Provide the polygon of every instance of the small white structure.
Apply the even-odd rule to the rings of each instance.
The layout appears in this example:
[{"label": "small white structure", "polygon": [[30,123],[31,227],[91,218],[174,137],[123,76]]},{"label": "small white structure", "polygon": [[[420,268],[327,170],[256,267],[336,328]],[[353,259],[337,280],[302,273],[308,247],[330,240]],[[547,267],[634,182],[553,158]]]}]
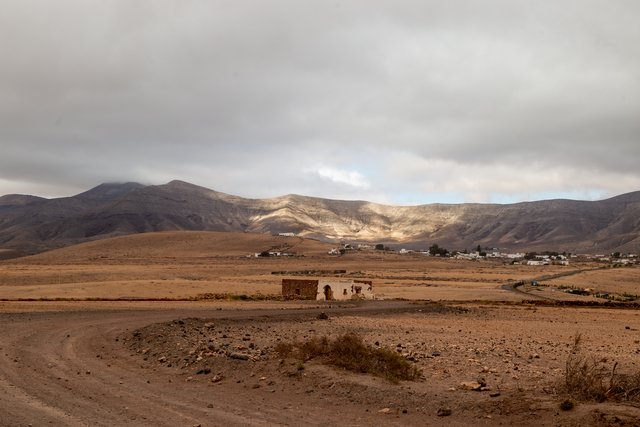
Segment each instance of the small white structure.
[{"label": "small white structure", "polygon": [[523,253],[509,253],[505,255],[505,258],[510,259],[521,259],[525,257],[525,254]]},{"label": "small white structure", "polygon": [[361,280],[329,279],[320,279],[318,282],[317,295],[316,300],[324,301],[337,300],[366,299],[372,299],[374,298],[371,281]]},{"label": "small white structure", "polygon": [[455,255],[456,260],[457,259],[470,260],[477,260],[481,258],[478,252],[475,252],[471,253],[459,253]]},{"label": "small white structure", "polygon": [[285,299],[302,299],[322,301],[362,299],[374,299],[372,285],[372,281],[355,279],[350,280],[335,278],[326,278],[324,279],[282,279],[282,294]]}]

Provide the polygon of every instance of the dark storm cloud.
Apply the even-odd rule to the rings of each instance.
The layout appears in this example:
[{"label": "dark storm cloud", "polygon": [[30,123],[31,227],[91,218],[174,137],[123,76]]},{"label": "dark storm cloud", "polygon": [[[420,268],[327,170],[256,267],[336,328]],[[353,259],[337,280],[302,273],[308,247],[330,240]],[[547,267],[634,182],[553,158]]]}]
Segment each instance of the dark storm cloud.
[{"label": "dark storm cloud", "polygon": [[640,156],[640,29],[635,21],[640,9],[636,1],[351,1],[347,2],[295,1],[23,1],[6,1],[0,22],[0,145],[0,192],[38,192],[56,195],[112,180],[160,183],[176,178],[243,196],[260,197],[291,193],[409,203],[428,201],[500,201],[552,196],[598,197],[640,189],[640,176],[636,164]]}]

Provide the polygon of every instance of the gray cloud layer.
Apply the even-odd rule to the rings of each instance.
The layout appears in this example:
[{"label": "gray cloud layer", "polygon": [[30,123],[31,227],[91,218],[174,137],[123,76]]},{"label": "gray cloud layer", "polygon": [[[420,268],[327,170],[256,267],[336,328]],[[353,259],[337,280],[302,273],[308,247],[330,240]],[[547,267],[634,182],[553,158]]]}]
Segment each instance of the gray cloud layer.
[{"label": "gray cloud layer", "polygon": [[15,1],[5,1],[0,21],[0,194],[18,192],[54,195],[73,193],[104,181],[139,181],[157,184],[176,178],[239,195],[261,197],[290,193],[408,203],[438,201],[508,201],[557,196],[592,198],[640,189],[640,25],[640,3],[634,0],[526,1],[259,1]]}]

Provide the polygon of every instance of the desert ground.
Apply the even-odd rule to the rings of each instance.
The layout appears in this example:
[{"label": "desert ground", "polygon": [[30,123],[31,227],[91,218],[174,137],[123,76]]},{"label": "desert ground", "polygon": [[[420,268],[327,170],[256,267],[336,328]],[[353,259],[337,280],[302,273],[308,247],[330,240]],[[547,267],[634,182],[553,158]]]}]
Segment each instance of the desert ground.
[{"label": "desert ground", "polygon": [[[601,402],[577,397],[565,389],[567,362],[578,354],[622,375],[640,372],[640,312],[635,304],[621,304],[640,293],[640,269],[633,267],[615,269],[586,261],[564,266],[523,266],[501,261],[468,261],[368,251],[331,256],[326,253],[333,245],[299,238],[229,233],[176,232],[146,234],[103,240],[0,263],[0,425],[165,425],[169,426],[266,425],[560,425],[640,425],[639,400],[608,398]],[[393,350],[421,372],[417,379],[398,382],[325,364],[321,356],[304,361],[278,353],[278,343],[301,343],[318,337],[332,338],[357,333],[368,347]],[[339,277],[372,279],[376,301],[286,301],[278,297],[282,278],[317,277],[342,269]],[[291,252],[296,256],[261,258],[252,255],[268,250]],[[567,289],[589,289],[589,295],[566,293]],[[560,304],[556,301],[577,301],[582,304]],[[579,348],[573,345],[578,335],[581,339]],[[594,296],[606,292],[609,300]],[[560,407],[569,400],[573,408]]]}]

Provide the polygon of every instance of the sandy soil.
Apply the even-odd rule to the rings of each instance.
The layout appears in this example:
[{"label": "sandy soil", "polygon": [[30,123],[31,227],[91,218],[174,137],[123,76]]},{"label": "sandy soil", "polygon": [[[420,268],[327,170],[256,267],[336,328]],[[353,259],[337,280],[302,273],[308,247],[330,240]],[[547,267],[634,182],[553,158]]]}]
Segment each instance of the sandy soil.
[{"label": "sandy soil", "polygon": [[[618,361],[623,369],[635,370],[640,350],[640,313],[627,310],[536,308],[520,306],[447,306],[389,301],[325,306],[278,303],[255,305],[251,303],[178,304],[171,308],[146,302],[141,308],[132,303],[93,304],[59,303],[57,311],[7,310],[16,303],[3,303],[0,324],[3,331],[0,364],[0,425],[8,425],[254,425],[300,425],[301,418],[309,425],[638,425],[640,409],[611,403],[579,405],[573,411],[560,411],[562,372],[575,333],[583,334],[586,348],[599,358]],[[360,333],[368,344],[397,349],[413,359],[424,375],[419,381],[396,384],[369,375],[348,373],[313,361],[304,364],[291,360],[282,361],[273,351],[274,343],[317,335],[333,336],[350,330]],[[464,390],[462,382],[485,379],[489,391]],[[225,348],[251,356],[248,360],[235,359],[214,349]],[[321,310],[330,316],[326,321],[316,318]],[[438,416],[438,411],[451,410],[450,416]]]},{"label": "sandy soil", "polygon": [[[380,298],[394,298],[444,300],[522,300],[522,296],[502,289],[505,283],[559,274],[569,271],[594,268],[589,263],[572,266],[532,266],[512,265],[501,260],[478,262],[427,257],[420,255],[402,255],[377,251],[357,252],[338,257],[326,255],[329,244],[296,238],[230,233],[206,233],[183,232],[143,234],[88,243],[30,257],[0,262],[0,299],[110,298],[114,299],[155,298],[183,299],[218,293],[278,295],[282,278],[300,277],[296,272],[307,270],[347,270],[345,277],[373,279],[375,293]],[[294,252],[297,257],[256,258],[251,255],[270,249]]]},{"label": "sandy soil", "polygon": [[640,268],[632,267],[623,267],[619,268],[610,268],[587,271],[577,275],[566,278],[558,278],[544,283],[551,286],[558,287],[563,286],[573,288],[590,288],[593,292],[606,293],[617,295],[622,295],[626,294],[640,297]]},{"label": "sandy soil", "polygon": [[[567,397],[562,390],[563,371],[575,336],[581,334],[586,352],[623,372],[638,372],[640,360],[640,311],[629,309],[534,306],[521,301],[546,298],[587,300],[595,298],[558,292],[559,286],[579,283],[610,292],[640,294],[639,268],[593,270],[593,264],[536,267],[513,265],[499,261],[471,262],[372,252],[333,257],[326,255],[327,244],[292,238],[233,236],[223,233],[162,233],[91,243],[35,256],[0,262],[0,356],[0,426],[49,425],[112,425],[213,426],[317,425],[321,426],[422,425],[640,425],[640,409],[628,404],[580,402],[572,411],[561,411],[558,404]],[[357,332],[367,344],[400,352],[422,370],[422,379],[397,384],[365,374],[349,373],[314,360],[303,363],[282,358],[273,351],[276,344],[318,336],[334,337],[345,332]],[[322,304],[315,302],[187,300],[208,293],[261,295],[279,294],[281,278],[301,277],[301,270],[346,270],[345,277],[372,279],[380,301]],[[289,248],[303,257],[255,259],[248,254],[274,248]],[[484,391],[466,390],[461,383],[476,381],[487,383]],[[543,286],[531,287],[530,280],[546,277]],[[515,290],[504,285],[518,281],[529,283]],[[547,277],[566,273],[577,273],[556,279]],[[317,317],[322,311],[329,316],[325,321]]]}]

